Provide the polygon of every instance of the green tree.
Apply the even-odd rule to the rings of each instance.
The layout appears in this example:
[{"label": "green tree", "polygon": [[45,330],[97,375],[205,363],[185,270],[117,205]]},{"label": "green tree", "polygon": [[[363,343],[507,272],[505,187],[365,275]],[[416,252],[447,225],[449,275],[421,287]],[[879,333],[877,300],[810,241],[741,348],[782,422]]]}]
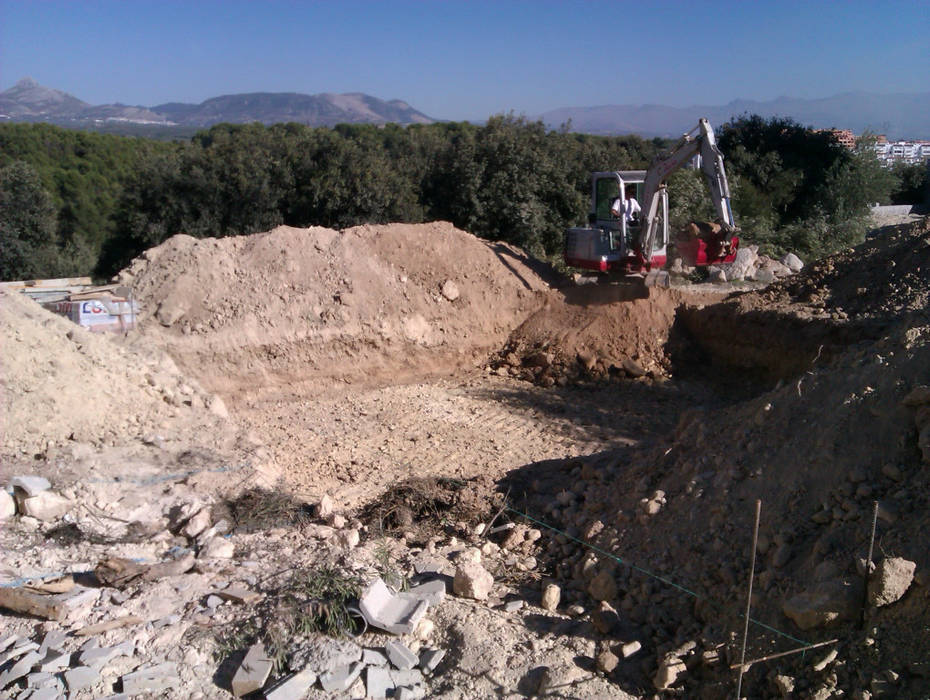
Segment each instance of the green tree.
[{"label": "green tree", "polygon": [[0,279],[7,280],[29,279],[56,276],[60,268],[56,243],[56,210],[51,197],[42,185],[39,176],[31,166],[21,161],[14,161],[0,168]]}]

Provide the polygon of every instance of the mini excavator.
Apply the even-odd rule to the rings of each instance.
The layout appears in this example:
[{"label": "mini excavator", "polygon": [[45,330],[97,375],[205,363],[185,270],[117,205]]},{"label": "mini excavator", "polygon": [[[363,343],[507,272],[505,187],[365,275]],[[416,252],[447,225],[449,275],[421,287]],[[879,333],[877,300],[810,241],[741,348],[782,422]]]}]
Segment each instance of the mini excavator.
[{"label": "mini excavator", "polygon": [[[685,264],[693,266],[734,261],[739,244],[722,154],[717,146],[714,132],[707,119],[702,118],[694,129],[685,135],[669,156],[658,159],[648,170],[600,172],[592,173],[591,207],[587,227],[568,228],[565,235],[564,259],[568,266],[602,273],[615,277],[644,280],[646,286],[668,286],[668,273],[662,270],[667,261],[669,240],[667,179],[675,171],[697,158],[708,185],[719,223],[701,227],[691,227],[695,234],[676,240],[676,247]],[[622,211],[617,215],[617,199],[624,203],[629,193],[642,205],[639,217],[629,217]]]}]

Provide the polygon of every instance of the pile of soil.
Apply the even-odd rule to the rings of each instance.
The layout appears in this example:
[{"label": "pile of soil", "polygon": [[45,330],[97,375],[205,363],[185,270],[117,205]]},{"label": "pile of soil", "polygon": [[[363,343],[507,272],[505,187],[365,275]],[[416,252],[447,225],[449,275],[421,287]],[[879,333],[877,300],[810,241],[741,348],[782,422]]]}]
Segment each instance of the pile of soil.
[{"label": "pile of soil", "polygon": [[[506,345],[491,362],[500,374],[506,374],[544,386],[561,385],[587,378],[600,381],[612,377],[666,376],[670,370],[666,347],[678,307],[685,302],[681,293],[674,290],[647,289],[629,285],[585,285],[564,289],[547,297],[544,305],[512,332]],[[631,291],[636,298],[629,298]]]},{"label": "pile of soil", "polygon": [[98,448],[149,441],[179,440],[187,445],[216,448],[236,433],[221,400],[202,389],[196,381],[182,375],[169,356],[143,345],[130,343],[118,336],[91,333],[65,318],[52,314],[21,293],[0,290],[0,334],[4,339],[0,377],[3,405],[3,437],[0,449],[1,476],[17,473],[18,464],[34,470],[34,460],[63,461],[92,455]]},{"label": "pile of soil", "polygon": [[508,332],[539,304],[536,295],[548,288],[523,252],[503,244],[485,242],[447,223],[363,226],[343,231],[279,227],[266,233],[223,239],[195,239],[181,234],[146,252],[119,275],[121,283],[130,284],[142,305],[141,323],[145,333],[165,345],[182,368],[211,390],[229,396],[263,387],[306,391],[338,381],[370,385],[452,372],[499,346]]}]

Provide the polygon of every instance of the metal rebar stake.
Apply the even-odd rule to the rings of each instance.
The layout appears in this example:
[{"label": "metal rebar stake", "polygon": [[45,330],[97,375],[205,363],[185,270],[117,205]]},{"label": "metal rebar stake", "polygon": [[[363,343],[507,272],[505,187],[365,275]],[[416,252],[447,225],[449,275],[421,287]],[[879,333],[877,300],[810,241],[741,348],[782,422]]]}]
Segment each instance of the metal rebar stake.
[{"label": "metal rebar stake", "polygon": [[748,588],[743,638],[739,671],[736,700],[740,700],[741,696],[741,688],[744,669],[747,640],[750,617],[751,601],[757,545],[761,508],[761,499],[757,499],[755,511],[755,519],[752,543],[752,550]]}]

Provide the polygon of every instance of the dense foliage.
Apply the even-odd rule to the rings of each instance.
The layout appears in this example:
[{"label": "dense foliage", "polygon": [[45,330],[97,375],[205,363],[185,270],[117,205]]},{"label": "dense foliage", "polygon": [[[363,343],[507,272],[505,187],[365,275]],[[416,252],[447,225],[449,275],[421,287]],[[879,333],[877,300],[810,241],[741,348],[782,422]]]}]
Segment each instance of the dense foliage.
[{"label": "dense foliage", "polygon": [[892,173],[880,165],[867,139],[861,140],[855,151],[840,145],[830,132],[810,130],[789,119],[779,118],[766,119],[754,115],[742,117],[722,127],[718,144],[725,155],[733,187],[733,203],[744,231],[766,251],[780,253],[788,251],[799,253],[805,258],[817,257],[863,241],[868,225],[870,204],[887,202],[895,181]]},{"label": "dense foliage", "polygon": [[[343,125],[333,128],[312,128],[296,124],[218,125],[177,143],[68,130],[43,124],[0,125],[0,239],[3,279],[84,274],[110,275],[145,249],[181,232],[200,237],[248,234],[282,224],[342,228],[363,223],[414,222],[442,219],[483,237],[520,244],[540,256],[559,252],[563,229],[586,220],[591,171],[645,168],[668,143],[636,137],[600,137],[546,129],[541,123],[503,114],[480,126],[459,122],[412,126]],[[813,132],[787,120],[747,116],[723,127],[720,136],[734,195],[734,210],[746,236],[773,251],[791,250],[811,256],[849,245],[863,236],[869,202],[888,201],[891,190],[905,193],[927,186],[917,172],[882,170],[866,147],[854,152],[838,146],[829,134]],[[681,170],[670,179],[672,225],[713,216],[699,174]]]}]

